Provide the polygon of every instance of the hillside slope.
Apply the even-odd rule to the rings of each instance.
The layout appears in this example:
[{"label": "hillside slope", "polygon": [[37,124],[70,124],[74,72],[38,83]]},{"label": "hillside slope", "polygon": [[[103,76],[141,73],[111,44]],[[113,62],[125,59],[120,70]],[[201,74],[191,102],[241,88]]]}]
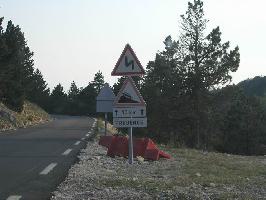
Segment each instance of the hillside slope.
[{"label": "hillside slope", "polygon": [[21,113],[18,113],[11,110],[4,105],[5,104],[0,103],[0,131],[19,128],[37,124],[40,123],[45,122],[50,120],[50,117],[48,113],[47,113],[37,105],[30,102],[26,101],[23,106],[23,109]]},{"label": "hillside slope", "polygon": [[251,79],[247,79],[238,83],[238,86],[240,86],[248,96],[257,96],[261,97],[266,96],[266,76],[262,77],[261,76],[257,76]]}]

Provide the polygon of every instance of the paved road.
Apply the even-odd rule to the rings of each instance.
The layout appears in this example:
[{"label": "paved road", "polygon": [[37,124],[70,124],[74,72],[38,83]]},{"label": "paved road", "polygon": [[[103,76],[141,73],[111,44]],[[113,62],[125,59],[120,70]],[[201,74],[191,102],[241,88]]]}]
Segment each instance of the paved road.
[{"label": "paved road", "polygon": [[63,180],[67,174],[68,170],[77,159],[77,155],[81,148],[84,148],[86,144],[86,139],[88,132],[93,130],[94,119],[86,117],[57,117],[54,121],[44,124],[29,128],[22,129],[0,133],[0,200],[25,200],[36,200],[49,199],[51,195],[51,192],[55,190],[57,185]]}]

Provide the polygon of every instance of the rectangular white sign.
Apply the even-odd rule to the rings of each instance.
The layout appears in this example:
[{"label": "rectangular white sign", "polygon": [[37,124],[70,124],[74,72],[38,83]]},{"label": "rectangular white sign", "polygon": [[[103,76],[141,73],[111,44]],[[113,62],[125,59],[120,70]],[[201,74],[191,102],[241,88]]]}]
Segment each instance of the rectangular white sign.
[{"label": "rectangular white sign", "polygon": [[146,117],[144,118],[113,118],[113,123],[114,127],[120,128],[131,127],[147,127],[147,119]]},{"label": "rectangular white sign", "polygon": [[114,107],[113,110],[113,117],[116,118],[122,118],[139,117],[146,117],[146,107],[142,106],[138,107]]}]

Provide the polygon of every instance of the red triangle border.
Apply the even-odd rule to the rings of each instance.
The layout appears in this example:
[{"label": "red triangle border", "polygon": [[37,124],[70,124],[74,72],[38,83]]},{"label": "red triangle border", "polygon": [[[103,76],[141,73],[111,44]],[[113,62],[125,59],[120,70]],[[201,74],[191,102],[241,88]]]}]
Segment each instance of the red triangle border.
[{"label": "red triangle border", "polygon": [[[132,78],[131,77],[127,77],[118,93],[118,94],[114,102],[113,106],[116,107],[131,107],[146,106],[146,104],[142,96],[136,86]],[[142,101],[139,103],[118,103],[118,101],[122,95],[122,93],[128,82],[130,82],[132,84],[133,88],[140,99]]]},{"label": "red triangle border", "polygon": [[[115,67],[111,73],[111,76],[122,76],[126,75],[124,76],[144,75],[145,73],[145,71],[143,67],[137,57],[135,53],[129,44],[126,44],[126,45],[116,64]],[[117,69],[127,50],[129,50],[139,67],[140,67],[141,71],[142,72],[116,72]]]}]

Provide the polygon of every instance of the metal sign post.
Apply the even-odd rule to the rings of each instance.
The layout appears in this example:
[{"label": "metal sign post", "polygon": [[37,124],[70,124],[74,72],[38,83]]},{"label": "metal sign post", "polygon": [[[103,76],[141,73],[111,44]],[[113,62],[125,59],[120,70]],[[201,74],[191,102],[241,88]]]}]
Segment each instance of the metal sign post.
[{"label": "metal sign post", "polygon": [[107,113],[105,113],[105,135],[107,135]]},{"label": "metal sign post", "polygon": [[133,148],[133,127],[147,127],[146,108],[146,104],[140,93],[137,88],[131,76],[140,76],[146,74],[141,64],[137,58],[133,50],[129,44],[127,44],[124,49],[111,74],[113,76],[127,76],[127,78],[124,82],[114,102],[113,109],[113,123],[114,127],[121,128],[128,128],[128,134],[129,138],[128,143],[128,153],[129,151],[128,160],[129,164],[133,164],[133,159],[134,155]]},{"label": "metal sign post", "polygon": [[129,164],[133,164],[134,160],[133,162],[133,139],[132,135],[133,129],[131,126],[129,129],[128,127],[129,142],[129,157],[128,158]]}]

